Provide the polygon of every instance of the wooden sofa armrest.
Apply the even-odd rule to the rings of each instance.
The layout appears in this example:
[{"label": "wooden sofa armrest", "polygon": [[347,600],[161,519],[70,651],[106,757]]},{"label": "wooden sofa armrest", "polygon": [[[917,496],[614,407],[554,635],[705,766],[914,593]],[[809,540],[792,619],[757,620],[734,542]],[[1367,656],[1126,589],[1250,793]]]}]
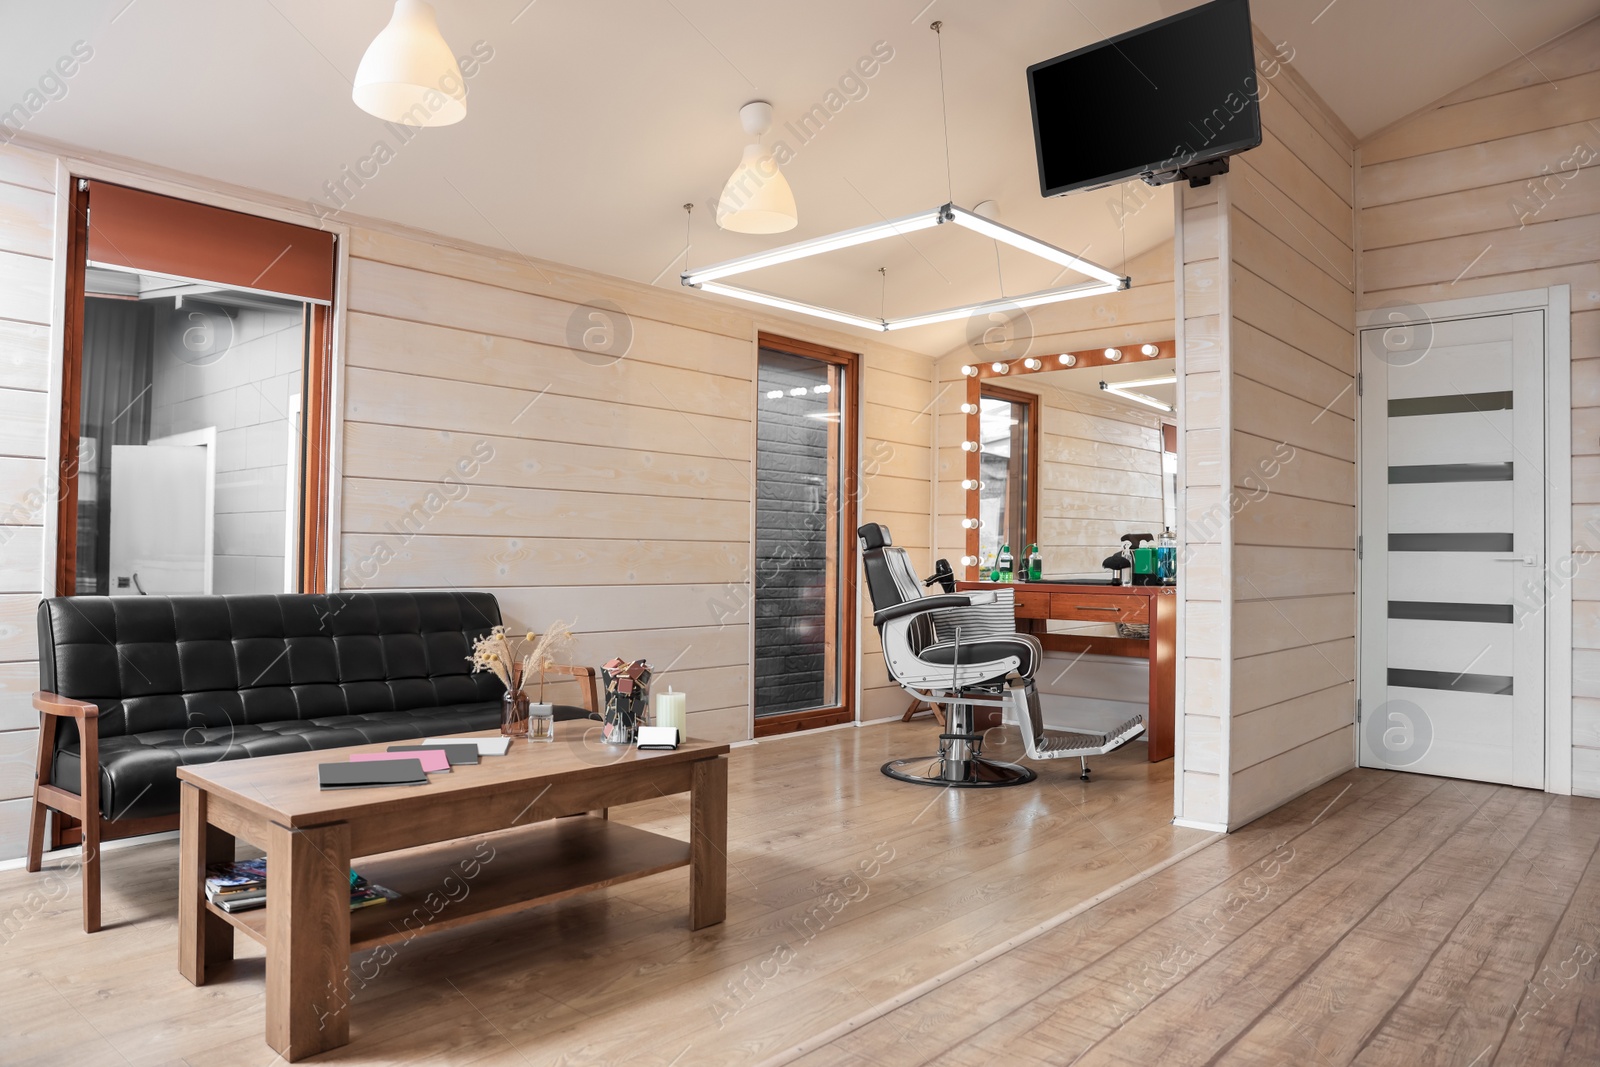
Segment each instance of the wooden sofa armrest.
[{"label": "wooden sofa armrest", "polygon": [[61,717],[70,717],[80,722],[98,718],[100,708],[93,703],[62,696],[49,691],[35,691],[32,696],[33,707],[44,714]]},{"label": "wooden sofa armrest", "polygon": [[[79,820],[81,827],[83,894],[83,923],[86,934],[98,931],[101,922],[99,854],[102,836],[98,750],[98,705],[47,691],[35,691],[31,703],[43,716],[38,741],[38,762],[29,832],[27,870],[39,870],[42,849],[45,809],[51,809]],[[53,718],[71,718],[76,722],[79,734],[79,790],[76,796],[53,781],[54,732],[49,721]]]},{"label": "wooden sofa armrest", "polygon": [[596,681],[597,675],[595,668],[586,665],[556,664],[548,667],[548,673],[564,674],[585,680],[580,683],[584,694],[584,704],[591,715],[599,715],[599,706]]}]

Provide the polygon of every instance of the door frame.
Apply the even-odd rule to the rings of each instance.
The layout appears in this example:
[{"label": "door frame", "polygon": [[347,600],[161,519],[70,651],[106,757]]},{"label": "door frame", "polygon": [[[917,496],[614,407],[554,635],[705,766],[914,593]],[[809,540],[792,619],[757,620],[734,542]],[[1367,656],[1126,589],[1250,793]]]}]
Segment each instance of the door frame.
[{"label": "door frame", "polygon": [[[1356,370],[1362,371],[1361,331],[1391,322],[1382,316],[1394,311],[1415,309],[1425,321],[1485,317],[1524,311],[1545,311],[1544,456],[1546,483],[1544,565],[1545,591],[1545,728],[1544,791],[1557,794],[1572,793],[1572,578],[1576,571],[1573,555],[1570,311],[1570,286],[1558,286],[1477,297],[1410,304],[1391,303],[1360,312],[1353,340]],[[1361,534],[1364,521],[1364,427],[1360,425],[1362,404],[1357,403],[1357,532]],[[1363,559],[1357,556],[1357,679],[1362,678],[1362,651],[1367,605],[1363,598]],[[1355,766],[1361,766],[1361,731],[1359,718],[1353,738]]]},{"label": "door frame", "polygon": [[326,450],[322,463],[325,544],[319,549],[322,569],[314,587],[302,585],[300,592],[337,592],[340,587],[340,547],[342,536],[342,479],[336,459],[343,452],[346,343],[352,224],[279,202],[240,194],[219,183],[194,185],[202,179],[137,168],[131,165],[108,163],[80,151],[60,152],[28,148],[55,161],[54,239],[52,246],[50,360],[46,389],[45,487],[53,500],[43,508],[39,587],[41,597],[59,596],[63,571],[60,497],[70,493],[75,509],[76,471],[64,479],[62,457],[71,455],[62,438],[72,424],[64,405],[80,389],[63,354],[82,347],[68,309],[74,306],[73,278],[81,274],[69,261],[71,230],[80,217],[73,209],[77,179],[99,180],[139,190],[330,232],[335,235],[334,296],[326,317],[326,346],[329,423]]},{"label": "door frame", "polygon": [[[748,684],[749,736],[752,740],[807,730],[841,726],[859,722],[861,704],[859,693],[859,626],[861,614],[857,530],[862,477],[861,458],[862,354],[763,330],[757,331],[752,368],[751,471],[749,566],[749,679]],[[838,703],[827,707],[763,716],[756,715],[755,684],[757,529],[757,453],[759,406],[759,357],[763,347],[840,366],[846,384],[840,415],[841,478],[837,496],[840,556],[838,575],[840,670]]]}]

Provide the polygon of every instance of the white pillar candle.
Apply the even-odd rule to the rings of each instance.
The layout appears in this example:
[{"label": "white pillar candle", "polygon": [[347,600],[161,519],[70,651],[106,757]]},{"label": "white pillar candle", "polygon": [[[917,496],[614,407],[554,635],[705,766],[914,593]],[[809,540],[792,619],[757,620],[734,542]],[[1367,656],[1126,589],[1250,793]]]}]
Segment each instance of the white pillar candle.
[{"label": "white pillar candle", "polygon": [[678,729],[680,742],[686,737],[687,715],[686,694],[674,692],[669,688],[668,692],[656,694],[654,714],[656,726]]}]

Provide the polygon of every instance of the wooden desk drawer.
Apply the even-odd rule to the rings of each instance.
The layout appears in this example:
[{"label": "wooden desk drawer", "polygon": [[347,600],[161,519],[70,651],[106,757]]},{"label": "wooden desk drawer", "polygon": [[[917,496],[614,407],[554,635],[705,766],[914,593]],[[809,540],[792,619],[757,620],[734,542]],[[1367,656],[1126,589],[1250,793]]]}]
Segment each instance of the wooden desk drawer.
[{"label": "wooden desk drawer", "polygon": [[1050,614],[1050,594],[1042,591],[1029,591],[1017,587],[1014,591],[1015,614],[1017,618],[1046,619]]},{"label": "wooden desk drawer", "polygon": [[1149,619],[1149,602],[1146,596],[1136,594],[1052,593],[1050,597],[1050,618],[1057,620],[1139,623],[1147,623]]}]

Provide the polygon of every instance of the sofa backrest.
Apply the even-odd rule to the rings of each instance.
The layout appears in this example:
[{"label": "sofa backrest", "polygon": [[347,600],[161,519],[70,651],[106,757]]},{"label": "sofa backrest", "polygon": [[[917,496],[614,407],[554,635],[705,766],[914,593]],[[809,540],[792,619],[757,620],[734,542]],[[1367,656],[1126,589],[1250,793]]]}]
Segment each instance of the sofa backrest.
[{"label": "sofa backrest", "polygon": [[333,594],[78,597],[45,599],[39,606],[40,688],[99,705],[99,735],[316,718],[498,700],[504,689],[491,673],[472,674],[469,659],[472,641],[502,621],[495,596],[479,592],[356,592]]}]

